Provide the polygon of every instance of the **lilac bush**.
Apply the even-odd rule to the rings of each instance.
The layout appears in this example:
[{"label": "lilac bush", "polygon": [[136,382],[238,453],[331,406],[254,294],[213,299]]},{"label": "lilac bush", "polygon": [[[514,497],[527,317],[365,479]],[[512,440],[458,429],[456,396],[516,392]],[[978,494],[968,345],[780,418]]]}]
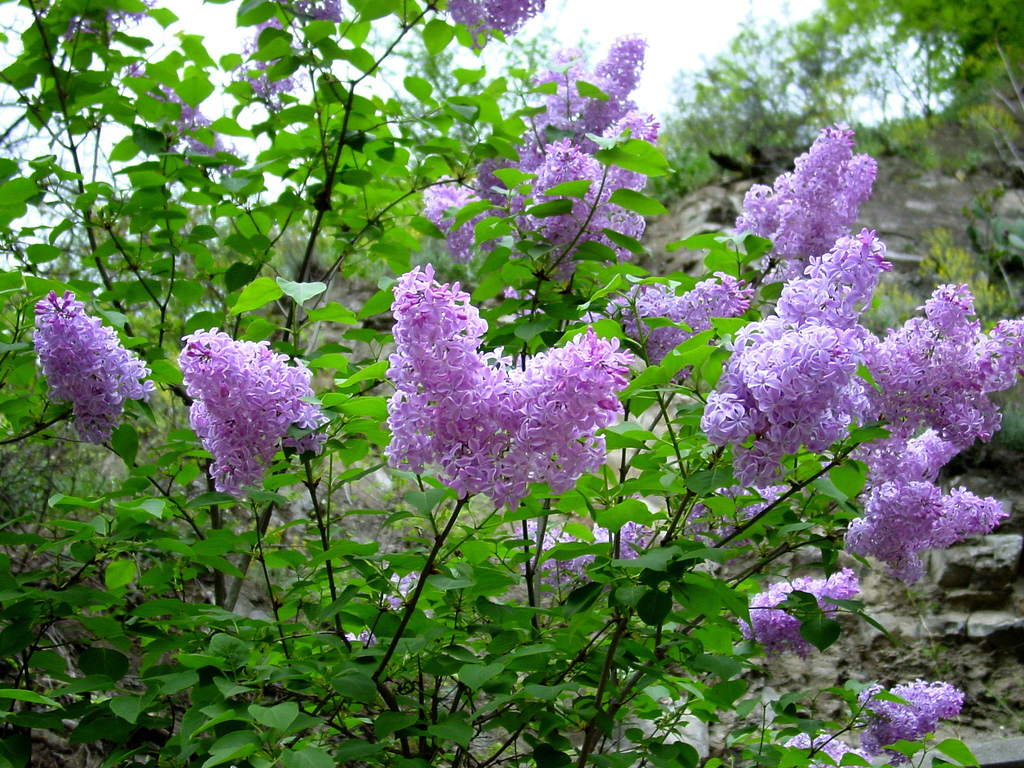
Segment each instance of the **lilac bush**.
[{"label": "lilac bush", "polygon": [[69,291],[60,296],[52,291],[35,306],[36,321],[33,339],[40,367],[47,380],[50,398],[71,403],[79,436],[85,442],[101,444],[110,439],[113,428],[119,424],[126,400],[147,400],[155,389],[153,382],[145,380],[151,371],[135,354],[125,349],[112,328],[102,325],[99,319],[86,314],[82,303]]},{"label": "lilac bush", "polygon": [[528,20],[544,10],[546,0],[449,0],[448,9],[453,21],[464,25],[471,30],[478,45],[482,43],[482,39],[487,31],[496,30],[507,36],[515,34]]},{"label": "lilac bush", "polygon": [[311,373],[304,365],[289,366],[285,356],[272,352],[266,342],[235,341],[226,333],[213,329],[190,334],[183,339],[184,347],[179,357],[187,393],[194,398],[189,415],[190,424],[204,446],[213,456],[211,472],[217,490],[238,497],[244,496],[244,486],[259,486],[270,463],[281,445],[300,451],[319,452],[326,438],[322,432],[313,431],[300,437],[289,436],[289,429],[316,430],[327,421],[318,406],[301,399],[312,397]]}]

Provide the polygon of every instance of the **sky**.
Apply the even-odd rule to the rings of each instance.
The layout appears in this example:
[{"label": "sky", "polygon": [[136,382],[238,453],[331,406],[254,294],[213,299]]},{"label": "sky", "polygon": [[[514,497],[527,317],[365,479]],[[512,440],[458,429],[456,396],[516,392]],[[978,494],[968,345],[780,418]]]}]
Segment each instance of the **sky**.
[{"label": "sky", "polygon": [[524,32],[528,33],[541,25],[554,25],[557,38],[571,45],[582,38],[593,42],[601,52],[618,36],[635,33],[645,36],[649,45],[643,79],[634,97],[639,107],[662,117],[671,104],[670,91],[673,79],[680,70],[694,71],[700,68],[703,60],[725,49],[729,41],[738,31],[739,24],[747,17],[796,21],[807,17],[823,6],[820,0],[646,0],[548,0],[548,11],[533,20]]},{"label": "sky", "polygon": [[[723,50],[738,30],[739,23],[747,17],[799,20],[808,16],[822,6],[822,0],[619,0],[547,0],[547,10],[531,21],[520,34],[531,34],[553,27],[555,39],[570,47],[584,40],[592,44],[600,57],[616,37],[633,33],[645,36],[649,44],[644,75],[639,90],[633,95],[639,107],[663,118],[671,105],[671,84],[679,70],[699,70],[703,60]],[[187,31],[203,35],[211,54],[216,57],[238,47],[233,26],[237,4],[204,4],[199,0],[175,0],[167,5],[181,18],[181,24]],[[175,32],[176,25],[164,34]]]}]

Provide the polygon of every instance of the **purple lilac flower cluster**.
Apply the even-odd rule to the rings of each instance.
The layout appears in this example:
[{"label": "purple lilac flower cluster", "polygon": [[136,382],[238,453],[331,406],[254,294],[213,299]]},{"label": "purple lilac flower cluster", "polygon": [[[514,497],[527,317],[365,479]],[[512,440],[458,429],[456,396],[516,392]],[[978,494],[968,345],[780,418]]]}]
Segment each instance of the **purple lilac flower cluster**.
[{"label": "purple lilac flower cluster", "polygon": [[807,734],[801,733],[791,739],[786,743],[786,747],[814,750],[816,755],[820,754],[828,756],[833,762],[829,763],[819,760],[811,762],[807,768],[831,768],[840,765],[844,755],[854,755],[868,761],[868,755],[860,750],[852,748],[834,736],[821,735],[812,739]]},{"label": "purple lilac flower cluster", "polygon": [[[539,560],[539,568],[542,582],[556,588],[585,581],[587,567],[594,561],[595,556],[591,554],[583,555],[566,560],[557,560],[546,557],[546,553],[558,544],[577,543],[582,541],[559,525],[545,527],[543,539],[540,543],[541,556]],[[651,544],[652,534],[650,530],[638,523],[628,522],[619,530],[619,551],[613,554],[620,559],[634,559]],[[595,526],[592,530],[593,542],[597,544],[609,544],[615,539],[606,528]],[[527,534],[536,547],[539,531],[539,525],[534,519],[526,522]]]},{"label": "purple lilac flower cluster", "polygon": [[861,735],[861,748],[870,755],[878,755],[884,752],[894,765],[906,763],[908,758],[897,752],[883,748],[900,740],[917,741],[936,730],[940,720],[948,720],[958,715],[964,703],[964,694],[948,683],[918,681],[895,686],[888,692],[905,700],[906,704],[873,698],[885,689],[876,684],[861,692],[859,699],[867,711],[867,721]]},{"label": "purple lilac flower cluster", "polygon": [[[786,485],[774,485],[762,488],[754,487],[749,489],[739,485],[734,485],[716,492],[718,496],[729,498],[740,502],[734,515],[728,516],[713,513],[702,503],[696,504],[685,525],[686,534],[708,544],[713,544],[732,534],[738,526],[758,515],[789,489]],[[742,540],[736,540],[735,545],[739,546]]]},{"label": "purple lilac flower cluster", "polygon": [[794,590],[814,595],[820,608],[827,613],[833,613],[837,608],[824,598],[851,599],[859,592],[859,581],[851,569],[844,569],[825,579],[798,578],[790,582],[781,582],[770,585],[766,591],[757,594],[750,599],[750,624],[743,624],[741,628],[745,637],[764,645],[767,655],[779,655],[787,651],[794,652],[802,658],[806,658],[814,647],[800,636],[800,620],[783,609],[775,607],[784,602]]},{"label": "purple lilac flower cluster", "polygon": [[449,0],[448,7],[452,20],[465,26],[472,32],[478,45],[482,44],[485,33],[490,30],[500,31],[503,35],[508,36],[517,33],[526,21],[545,10],[545,0]]},{"label": "purple lilac flower cluster", "polygon": [[255,26],[253,36],[243,44],[243,52],[249,60],[237,70],[237,76],[250,83],[254,96],[265,104],[269,110],[278,110],[283,105],[282,96],[292,92],[298,87],[299,81],[294,75],[271,80],[268,71],[277,61],[255,58],[259,50],[259,40],[264,31],[271,29],[282,30],[281,22],[275,17]]},{"label": "purple lilac flower cluster", "polygon": [[[870,407],[865,385],[856,377],[870,334],[858,323],[859,313],[870,298],[880,272],[889,268],[883,243],[866,229],[857,237],[841,237],[825,255],[811,258],[803,279],[792,280],[784,287],[774,316],[742,328],[731,343],[733,353],[714,392],[710,393],[701,425],[711,442],[718,445],[734,444],[734,470],[741,485],[767,486],[779,476],[783,455],[796,452],[802,444],[812,451],[824,451],[845,434],[851,423],[861,419]],[[741,445],[753,436],[753,446]]]},{"label": "purple lilac flower cluster", "polygon": [[214,459],[211,471],[217,490],[238,497],[244,495],[243,486],[261,485],[265,469],[282,443],[299,451],[319,452],[326,438],[322,433],[312,432],[300,438],[288,437],[288,431],[293,425],[305,430],[315,430],[327,421],[318,406],[301,400],[313,395],[310,385],[311,372],[304,365],[289,366],[285,356],[272,352],[266,342],[235,341],[225,333],[213,329],[186,336],[179,360],[188,394],[195,399],[190,409],[190,425]]},{"label": "purple lilac flower cluster", "polygon": [[[644,284],[636,286],[627,296],[614,299],[609,306],[609,315],[618,319],[626,335],[644,345],[648,365],[658,365],[669,352],[696,334],[712,327],[712,318],[725,318],[738,317],[749,309],[754,288],[746,287],[742,281],[719,271],[714,277],[698,282],[692,289],[679,296],[669,287],[662,284]],[[644,321],[650,318],[665,318],[686,327],[664,326],[652,328]]]},{"label": "purple lilac flower cluster", "polygon": [[940,468],[961,450],[978,439],[989,440],[999,425],[999,413],[987,394],[1012,386],[1024,359],[1020,342],[1024,325],[1022,321],[1003,321],[987,336],[973,319],[973,299],[966,286],[942,285],[925,304],[925,318],[914,318],[873,346],[866,363],[880,389],[871,392],[876,413],[891,425],[892,437],[864,447],[858,454],[869,466],[870,493],[864,507],[865,516],[852,524],[845,538],[850,551],[883,559],[895,576],[909,582],[919,578],[923,568],[920,553],[927,549],[948,547],[968,536],[992,531],[1006,515],[997,499],[979,497],[961,487],[944,494],[935,483]]},{"label": "purple lilac flower cluster", "polygon": [[797,159],[795,170],[778,177],[773,188],[757,184],[746,194],[743,212],[736,222],[736,232],[749,231],[773,241],[772,258],[779,262],[773,274],[775,279],[784,280],[801,274],[812,256],[820,256],[830,249],[838,238],[848,234],[857,217],[859,208],[870,196],[877,169],[875,161],[867,155],[853,155],[854,132],[845,126],[837,125],[823,130],[808,152]]},{"label": "purple lilac flower cluster", "polygon": [[[638,111],[629,96],[638,84],[646,48],[644,39],[629,35],[614,42],[607,57],[590,72],[580,51],[572,48],[556,55],[550,70],[537,78],[538,84],[555,83],[556,93],[548,95],[544,112],[534,116],[525,142],[517,148],[519,157],[516,163],[502,158],[485,161],[479,165],[476,194],[518,216],[517,225],[521,230],[539,234],[553,248],[553,263],[564,277],[573,271],[576,250],[587,243],[594,242],[620,260],[630,258],[629,250],[611,240],[603,230],[609,229],[637,239],[646,227],[643,217],[610,201],[617,189],[642,190],[647,180],[643,174],[600,163],[593,155],[598,146],[587,134],[616,139],[626,132],[632,138],[653,142],[657,139],[659,125],[652,116]],[[510,194],[493,172],[501,168],[512,168],[535,176],[532,195]],[[536,218],[524,213],[529,202],[542,203],[558,199],[568,200],[572,210],[561,215]],[[547,190],[565,182],[585,182],[590,185],[581,196],[547,194]],[[584,81],[601,89],[608,98],[580,94],[579,82]],[[460,241],[455,252],[460,259],[466,251]],[[462,227],[470,238],[471,225]]]},{"label": "purple lilac flower cluster", "polygon": [[563,347],[537,354],[522,369],[500,355],[479,352],[486,324],[458,286],[438,285],[429,266],[405,274],[394,287],[395,340],[398,350],[391,356],[389,374],[398,389],[389,402],[389,425],[394,436],[387,452],[392,466],[420,473],[428,463],[440,465],[442,481],[463,495],[483,492],[497,504],[515,504],[526,495],[529,482],[547,482],[556,493],[570,489],[581,474],[598,468],[604,459],[604,439],[595,433],[612,422],[623,412],[616,393],[626,386],[631,355],[619,352],[617,342],[600,339],[591,330]]},{"label": "purple lilac flower cluster", "polygon": [[291,7],[297,15],[315,20],[339,23],[343,20],[343,15],[340,0],[294,0]]},{"label": "purple lilac flower cluster", "polygon": [[55,400],[71,402],[74,414],[76,430],[83,441],[99,445],[110,438],[112,430],[119,423],[126,399],[147,400],[156,387],[152,381],[143,381],[150,373],[148,368],[135,354],[123,348],[114,329],[102,325],[99,319],[85,314],[84,305],[70,292],[65,292],[62,298],[53,291],[35,305],[36,321],[33,339],[40,366],[47,379],[50,396]]},{"label": "purple lilac flower cluster", "polygon": [[455,217],[459,209],[480,199],[474,191],[466,187],[458,186],[453,183],[431,187],[424,191],[424,216],[444,232],[447,246],[451,257],[456,263],[467,263],[473,258],[474,232],[475,225],[488,214],[481,213],[457,227],[455,226]]}]

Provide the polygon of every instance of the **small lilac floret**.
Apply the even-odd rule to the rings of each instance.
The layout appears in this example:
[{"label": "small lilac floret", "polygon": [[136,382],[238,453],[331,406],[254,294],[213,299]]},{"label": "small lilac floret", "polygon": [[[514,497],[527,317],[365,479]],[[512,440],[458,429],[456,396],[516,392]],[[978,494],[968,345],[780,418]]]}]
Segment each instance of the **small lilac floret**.
[{"label": "small lilac floret", "polygon": [[787,651],[793,652],[806,659],[814,647],[800,635],[800,620],[783,609],[775,607],[783,602],[795,591],[805,592],[815,596],[820,609],[826,613],[834,613],[837,607],[825,599],[850,599],[859,592],[859,581],[852,570],[844,569],[825,579],[797,578],[790,583],[781,582],[770,585],[766,591],[757,594],[750,599],[750,624],[743,623],[741,628],[745,637],[763,645],[768,655],[775,656]]},{"label": "small lilac floret", "polygon": [[190,408],[190,424],[214,460],[211,470],[216,490],[238,497],[244,496],[243,486],[260,486],[268,465],[281,445],[301,451],[319,452],[327,437],[315,431],[298,438],[287,436],[292,426],[305,430],[315,430],[327,422],[319,406],[301,400],[314,395],[310,385],[311,373],[305,365],[289,366],[287,357],[273,352],[266,342],[235,341],[228,334],[213,329],[186,335],[179,360],[188,394],[195,398]]},{"label": "small lilac floret", "polygon": [[[556,588],[585,582],[587,568],[595,559],[594,555],[588,554],[565,560],[554,559],[546,555],[555,545],[583,542],[565,530],[563,526],[551,524],[545,527],[538,567],[543,583]],[[610,553],[620,559],[634,559],[651,544],[652,532],[640,524],[628,522],[619,530],[619,551]],[[614,536],[606,529],[595,525],[592,531],[594,544],[609,544],[614,541]],[[527,534],[535,548],[539,532],[539,525],[534,519],[526,522]],[[531,555],[535,556],[535,552],[531,550]]]},{"label": "small lilac floret", "polygon": [[33,339],[39,363],[47,380],[50,397],[56,400],[70,402],[74,413],[76,430],[83,441],[99,445],[110,439],[113,428],[119,424],[126,399],[147,400],[156,387],[152,381],[144,381],[151,371],[135,354],[123,348],[114,329],[102,325],[99,319],[85,314],[83,304],[70,292],[65,292],[62,298],[52,291],[35,306],[36,323]]},{"label": "small lilac floret", "polygon": [[884,753],[894,766],[908,762],[907,758],[894,750],[884,748],[901,740],[918,741],[938,728],[940,721],[956,717],[962,708],[965,695],[947,682],[927,682],[920,679],[914,682],[895,686],[888,692],[905,700],[906,704],[873,698],[886,689],[876,684],[862,691],[859,696],[860,703],[865,707],[867,720],[861,735],[861,748],[871,756]]},{"label": "small lilac floret", "polygon": [[340,0],[295,0],[292,5],[294,12],[314,20],[329,21],[340,23],[343,19],[343,15]]}]

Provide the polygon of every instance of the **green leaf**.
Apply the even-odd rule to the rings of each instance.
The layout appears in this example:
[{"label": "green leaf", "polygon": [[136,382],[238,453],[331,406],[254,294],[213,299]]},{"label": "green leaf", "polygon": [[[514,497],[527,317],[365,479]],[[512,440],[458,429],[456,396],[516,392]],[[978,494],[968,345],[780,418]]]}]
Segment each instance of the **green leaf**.
[{"label": "green leaf", "polygon": [[249,706],[248,712],[256,721],[269,728],[273,728],[284,733],[295,720],[299,713],[298,703],[287,701],[271,707],[266,707],[254,704]]},{"label": "green leaf", "polygon": [[829,470],[829,477],[836,488],[849,499],[853,499],[859,494],[866,484],[866,466],[860,462],[848,461]]},{"label": "green leaf", "polygon": [[327,752],[318,747],[308,747],[299,751],[292,751],[290,748],[283,752],[281,758],[284,768],[335,768],[335,762]]},{"label": "green leaf", "polygon": [[590,179],[563,182],[545,190],[544,194],[550,197],[563,196],[582,198],[586,196],[594,182]]},{"label": "green leaf", "polygon": [[16,700],[45,705],[57,708],[61,706],[58,701],[32,691],[27,690],[6,688],[0,690],[0,699]]},{"label": "green leaf", "polygon": [[390,711],[384,711],[379,715],[374,723],[374,734],[379,739],[385,738],[391,734],[411,726],[418,722],[419,716],[414,714]]},{"label": "green leaf", "polygon": [[649,176],[658,176],[667,174],[669,170],[669,164],[660,151],[655,147],[647,142],[636,139],[631,139],[623,144],[611,148],[598,150],[595,154],[596,159],[607,165],[612,165]]},{"label": "green leaf", "polygon": [[275,279],[283,293],[291,298],[301,306],[308,300],[320,295],[327,289],[327,285],[321,282],[300,283],[289,281],[283,278],[279,277]]},{"label": "green leaf", "polygon": [[107,566],[104,577],[106,587],[110,590],[115,590],[128,585],[135,578],[136,572],[136,565],[134,560],[124,559],[118,559],[110,562]]},{"label": "green leaf", "polygon": [[424,26],[422,34],[424,44],[428,52],[432,55],[436,55],[445,49],[454,37],[455,33],[455,29],[440,19],[434,18]]},{"label": "green leaf", "polygon": [[669,594],[658,589],[654,588],[648,590],[639,600],[636,605],[637,614],[644,623],[653,626],[661,625],[668,616],[672,609],[672,599]]},{"label": "green leaf", "polygon": [[537,218],[543,218],[564,215],[568,214],[572,212],[573,204],[571,200],[560,198],[560,199],[544,202],[526,209],[526,213]]},{"label": "green leaf", "polygon": [[598,510],[595,514],[595,520],[599,526],[607,529],[613,534],[619,532],[624,525],[629,522],[644,524],[650,523],[654,516],[647,504],[638,499],[628,499],[608,509]]},{"label": "green leaf", "polygon": [[121,680],[129,671],[129,660],[124,654],[112,649],[94,646],[82,650],[79,655],[78,666],[84,675],[102,675],[114,682]]},{"label": "green leaf", "polygon": [[283,291],[276,281],[268,277],[262,277],[253,281],[242,291],[229,314],[233,316],[262,307],[269,303],[278,299],[283,295]]},{"label": "green leaf", "polygon": [[498,675],[504,668],[503,664],[495,662],[487,665],[470,665],[464,666],[458,671],[457,676],[460,681],[468,687],[475,690],[481,687],[484,683]]},{"label": "green leaf", "polygon": [[609,199],[609,202],[644,216],[653,216],[668,213],[667,209],[657,200],[641,193],[627,188],[620,188],[615,190]]},{"label": "green leaf", "polygon": [[163,133],[148,127],[141,125],[134,125],[132,132],[132,139],[138,148],[147,154],[160,154],[167,150],[167,140]]},{"label": "green leaf", "polygon": [[595,603],[603,588],[602,584],[595,582],[591,582],[575,589],[567,596],[565,604],[565,613],[567,617],[571,617],[582,611],[590,608]]},{"label": "green leaf", "polygon": [[968,747],[961,740],[951,738],[944,740],[936,745],[934,749],[946,756],[956,761],[965,766],[978,766],[979,762]]},{"label": "green leaf", "polygon": [[802,622],[800,629],[800,635],[820,651],[824,651],[838,639],[841,633],[841,626],[837,621],[822,617],[818,617]]},{"label": "green leaf", "polygon": [[133,466],[139,447],[139,441],[137,432],[134,427],[129,424],[122,424],[112,433],[111,440],[111,446],[116,454],[122,458],[127,467]]}]

